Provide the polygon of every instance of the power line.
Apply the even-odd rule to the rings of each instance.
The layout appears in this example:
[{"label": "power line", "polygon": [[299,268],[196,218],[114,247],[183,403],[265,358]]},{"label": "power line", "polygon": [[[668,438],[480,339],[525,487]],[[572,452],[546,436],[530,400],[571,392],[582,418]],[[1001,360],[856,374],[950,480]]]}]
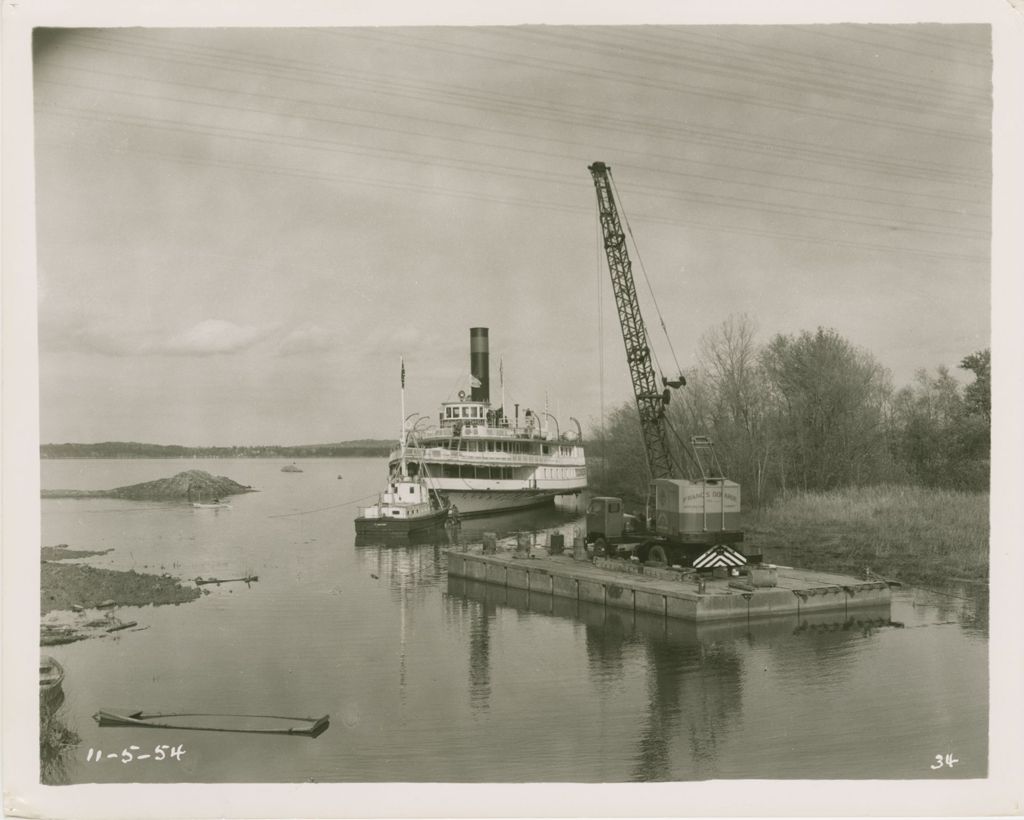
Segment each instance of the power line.
[{"label": "power line", "polygon": [[[681,91],[696,96],[740,103],[751,106],[802,114],[839,121],[885,127],[886,129],[920,134],[936,137],[936,129],[876,118],[823,110],[818,107],[780,102],[768,103],[758,96],[723,92],[716,93],[682,83],[643,82],[630,79],[617,72],[594,69],[584,71],[573,63],[557,60],[528,58],[518,55],[505,53],[506,57],[498,57],[496,52],[459,47],[444,47],[410,35],[389,33],[388,37],[350,32],[327,31],[322,33],[345,37],[353,37],[380,42],[394,42],[395,36],[404,41],[412,41],[420,48],[430,50],[474,56],[491,61],[511,63],[520,66],[524,64],[545,68],[550,68],[596,79],[609,80],[650,89]],[[942,137],[947,139],[985,144],[985,139],[969,133],[948,130],[943,130]]]},{"label": "power line", "polygon": [[[938,55],[911,49],[907,49],[877,41],[866,41],[853,37],[841,35],[832,30],[835,26],[828,26],[830,31],[824,31],[825,26],[816,26],[813,30],[814,36],[829,38],[861,45],[874,49],[882,48],[891,51],[943,62],[948,62],[948,54]],[[982,69],[987,68],[986,64],[978,62],[964,62],[971,67]],[[948,43],[943,45],[948,48]]]},{"label": "power line", "polygon": [[[851,165],[867,170],[918,179],[926,178],[934,181],[937,175],[962,184],[981,186],[977,181],[978,169],[966,169],[962,175],[952,171],[948,164],[879,160],[875,154],[822,148],[820,144],[783,140],[767,136],[748,138],[701,130],[678,122],[664,121],[651,117],[642,122],[634,121],[617,123],[596,115],[589,109],[576,106],[548,106],[511,97],[457,89],[453,91],[444,86],[404,83],[392,78],[383,82],[376,76],[369,80],[360,79],[358,73],[352,76],[341,74],[348,82],[344,85],[304,77],[302,81],[350,91],[354,80],[365,84],[376,93],[413,99],[421,103],[433,94],[435,99],[446,105],[455,105],[477,111],[492,111],[504,115],[519,112],[530,115],[531,120],[543,119],[576,126],[589,124],[593,127],[635,136],[640,130],[652,135],[676,139],[683,133],[692,140],[717,147],[727,145],[736,149],[777,159],[781,156],[806,161],[841,161],[848,170]],[[227,67],[215,62],[215,67],[251,76],[281,78],[278,74]],[[143,52],[144,57],[182,63],[169,57]],[[196,52],[184,51],[190,57],[186,65],[194,66]],[[408,95],[396,90],[402,88],[410,89]],[[311,69],[289,69],[308,73]],[[320,71],[329,77],[333,73]]]},{"label": "power line", "polygon": [[[201,160],[174,155],[146,151],[119,149],[106,145],[86,145],[63,145],[70,150],[79,150],[84,147],[116,154],[131,153],[153,156],[179,163],[246,170],[251,172],[327,182],[340,182],[379,188],[391,188],[415,191],[432,195],[451,196],[506,205],[519,206],[534,210],[538,208],[569,213],[583,213],[582,208],[524,198],[497,198],[437,185],[419,186],[406,182],[398,183],[388,180],[362,178],[330,174],[325,172],[294,172],[264,165],[248,165],[225,161]],[[670,219],[652,214],[634,213],[633,221],[668,225],[674,227],[686,226],[715,233],[729,233],[776,239],[787,239],[803,243],[855,249],[861,251],[875,251],[983,264],[988,262],[987,257],[969,254],[952,253],[922,248],[912,248],[875,243],[843,240],[832,237],[824,239],[796,233],[739,227],[730,224],[714,223],[702,223],[692,219]]]},{"label": "power line", "polygon": [[[893,72],[861,62],[856,63],[821,54],[810,55],[775,45],[765,46],[712,31],[702,30],[699,39],[685,36],[690,32],[677,28],[671,32],[673,43],[681,42],[692,48],[697,48],[713,55],[726,54],[744,56],[752,52],[766,54],[762,59],[768,64],[803,72],[821,70],[822,66],[833,66],[846,78],[859,75],[859,79],[871,83],[881,83],[885,88],[893,85]],[[965,103],[991,107],[991,95],[956,80],[942,81],[901,70],[898,76],[899,88],[913,92],[959,98]],[[659,29],[644,29],[644,34],[636,37],[646,37],[663,45],[667,43],[666,32]],[[805,31],[804,27],[786,27],[786,34]],[[705,42],[710,39],[719,44],[714,50]],[[813,37],[814,31],[812,27],[809,32]]]},{"label": "power line", "polygon": [[[400,129],[372,126],[345,120],[306,116],[304,120],[408,135],[415,134],[433,139],[480,146],[491,149],[512,150],[572,162],[576,160],[576,154],[559,154],[516,146],[502,146],[454,137],[443,137]],[[66,87],[177,103],[213,108],[219,111],[230,110],[268,115],[272,114],[264,109],[229,105],[225,103],[208,103],[196,100],[179,99],[136,92],[99,88],[77,83],[59,83]],[[916,207],[845,196],[810,192],[799,189],[792,189],[741,182],[737,184],[752,186],[778,193],[795,193],[803,196],[810,195],[855,202],[863,202],[891,207],[910,208]],[[826,210],[775,203],[779,206],[805,212],[815,218],[822,213],[834,213],[855,218],[860,215],[844,211]],[[722,177],[669,172],[673,175],[701,179],[718,184],[733,182]],[[716,194],[712,198],[743,203],[753,200]],[[917,223],[907,221],[907,225],[947,228],[933,223]],[[922,207],[923,209],[963,216],[962,212]],[[55,81],[43,80],[42,83],[52,83]],[[665,191],[668,189],[647,189]]]},{"label": "power line", "polygon": [[[966,28],[991,30],[989,25],[984,23],[950,24],[934,24],[906,23],[905,24],[885,25],[849,24],[853,28],[862,32],[882,32],[883,36],[905,42],[915,42],[940,47],[942,54],[935,54],[920,52],[921,56],[946,62],[951,60],[951,51],[971,51],[971,47],[962,45],[956,38],[946,38],[931,35],[931,30],[942,29],[950,33],[958,33]],[[983,70],[991,68],[991,62],[984,60],[975,62],[961,58],[957,62]],[[886,48],[893,48],[888,45],[882,45]],[[987,43],[991,46],[990,36]]]},{"label": "power line", "polygon": [[[857,190],[869,190],[876,193],[902,196],[928,197],[929,201],[939,200],[987,205],[987,201],[969,200],[932,191],[925,193],[852,182],[848,179],[837,180],[731,164],[654,153],[650,151],[640,152],[603,145],[593,145],[594,150],[606,155],[631,155],[670,162],[724,169],[745,176],[751,174],[839,186]],[[340,105],[292,96],[282,96],[223,88],[178,80],[172,81],[128,75],[132,80],[254,98],[338,109]],[[72,87],[104,93],[135,96],[222,108],[224,103],[206,103],[195,100],[183,100],[116,89],[91,87],[79,84],[40,79],[39,84]],[[822,194],[805,188],[791,189],[738,179],[724,180],[720,177],[677,171],[665,171],[673,175],[717,182],[724,181],[744,186],[787,191],[804,195],[836,197],[834,193]],[[405,114],[385,113],[369,108],[347,103],[343,109],[395,119],[434,124],[449,128],[456,126],[453,121]],[[532,133],[482,126],[477,124],[467,130],[507,136],[520,141],[524,138],[539,139]],[[962,215],[963,209],[938,208],[926,205],[903,203],[901,207]],[[75,73],[88,73],[125,80],[124,73],[108,72],[92,68],[74,67]],[[467,140],[460,141],[507,150],[530,151],[518,143],[510,146]],[[579,142],[546,136],[539,141],[576,148]],[[348,122],[356,127],[395,131],[401,133],[416,133],[402,129],[385,129],[378,125],[332,120],[332,122]],[[850,201],[896,206],[892,201],[845,196]],[[459,139],[428,134],[423,135],[431,138],[442,139]],[[73,70],[65,66],[58,67],[64,70]]]},{"label": "power line", "polygon": [[[711,53],[718,62],[709,62],[693,56],[694,53],[709,53],[707,49],[692,44],[684,51],[669,52],[652,47],[650,38],[644,38],[639,41],[647,45],[643,52],[629,51],[616,55],[621,59],[641,60],[666,66],[681,65],[717,77],[728,76],[764,87],[800,92],[808,91],[822,95],[840,94],[845,98],[915,114],[939,114],[944,103],[950,115],[971,118],[983,112],[966,110],[951,100],[937,97],[927,103],[921,102],[920,93],[911,98],[892,93],[901,86],[889,84],[885,87],[858,88],[841,76],[839,82],[803,72],[794,75],[791,69],[780,69],[769,61],[739,57],[751,64],[749,68],[740,65],[734,60],[722,63],[720,54]],[[516,30],[518,37],[544,38],[562,43],[584,43],[582,47],[568,46],[603,55],[609,53],[609,40],[589,38],[575,31],[568,37],[548,31]],[[613,34],[615,41],[638,41],[627,31]]]},{"label": "power line", "polygon": [[[267,136],[264,132],[238,128],[195,124],[160,118],[108,113],[105,120],[142,127],[154,127],[171,131],[241,140],[266,145],[291,145],[319,151],[377,157],[408,163],[421,164],[428,159],[433,166],[488,173],[495,170],[504,176],[547,184],[560,178],[569,185],[575,183],[575,176],[550,174],[540,175],[517,167],[469,159],[455,160],[444,156],[361,146],[330,139],[276,135]],[[921,233],[935,233],[940,235],[983,236],[984,232],[969,229],[957,230],[945,225],[905,222],[897,226],[886,220],[880,221],[864,215],[774,203],[720,195],[680,194],[674,193],[671,199],[715,205],[731,209],[750,210],[822,221],[837,221],[869,227],[884,228],[897,227]],[[59,112],[89,119],[101,119],[87,110],[56,106]]]}]

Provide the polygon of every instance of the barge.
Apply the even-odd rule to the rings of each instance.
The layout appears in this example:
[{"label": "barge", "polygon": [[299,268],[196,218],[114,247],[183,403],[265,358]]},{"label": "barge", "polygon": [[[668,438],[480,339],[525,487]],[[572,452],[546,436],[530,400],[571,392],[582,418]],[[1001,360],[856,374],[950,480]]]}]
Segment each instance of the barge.
[{"label": "barge", "polygon": [[743,575],[725,571],[706,574],[645,565],[632,561],[599,557],[583,560],[569,555],[541,554],[521,550],[511,553],[482,554],[478,552],[448,550],[448,576],[612,608],[647,613],[699,623],[830,611],[848,613],[852,610],[890,605],[891,597],[890,582],[786,567],[750,567]]}]

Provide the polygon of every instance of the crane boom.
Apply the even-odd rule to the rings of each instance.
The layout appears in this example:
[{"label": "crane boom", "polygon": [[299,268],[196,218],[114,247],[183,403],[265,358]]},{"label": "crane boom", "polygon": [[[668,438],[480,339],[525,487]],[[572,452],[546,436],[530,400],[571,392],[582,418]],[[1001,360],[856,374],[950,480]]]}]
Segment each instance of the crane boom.
[{"label": "crane boom", "polygon": [[666,397],[659,386],[652,360],[648,334],[639,306],[630,260],[611,185],[610,170],[602,161],[588,166],[596,188],[604,244],[635,397],[648,464],[653,478],[668,478],[677,473],[669,445],[665,421]]}]

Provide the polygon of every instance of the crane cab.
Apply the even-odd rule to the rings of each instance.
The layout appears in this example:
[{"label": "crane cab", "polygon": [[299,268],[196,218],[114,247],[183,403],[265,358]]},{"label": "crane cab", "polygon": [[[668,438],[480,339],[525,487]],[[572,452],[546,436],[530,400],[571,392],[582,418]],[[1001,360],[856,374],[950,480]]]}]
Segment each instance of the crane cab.
[{"label": "crane cab", "polygon": [[737,483],[723,478],[708,478],[700,480],[658,479],[654,481],[656,509],[655,529],[657,534],[669,538],[677,538],[712,532],[735,531],[740,530],[740,488]]}]

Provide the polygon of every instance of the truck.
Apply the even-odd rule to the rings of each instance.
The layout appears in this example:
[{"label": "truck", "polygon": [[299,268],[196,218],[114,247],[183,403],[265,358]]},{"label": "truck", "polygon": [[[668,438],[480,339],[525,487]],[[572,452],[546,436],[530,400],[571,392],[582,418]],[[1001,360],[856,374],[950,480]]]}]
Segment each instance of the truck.
[{"label": "truck", "polygon": [[762,562],[761,552],[742,548],[743,532],[740,527],[741,491],[739,484],[725,477],[709,436],[692,435],[687,443],[680,438],[678,449],[686,453],[691,469],[684,471],[670,444],[667,411],[673,393],[687,384],[682,375],[672,379],[656,374],[648,333],[640,308],[610,169],[603,161],[588,166],[596,189],[603,240],[639,418],[646,459],[651,478],[648,507],[642,520],[626,513],[622,498],[600,496],[590,499],[586,514],[586,543],[593,546],[595,552],[613,556],[624,552],[642,561],[707,571],[717,568],[734,568]]}]

